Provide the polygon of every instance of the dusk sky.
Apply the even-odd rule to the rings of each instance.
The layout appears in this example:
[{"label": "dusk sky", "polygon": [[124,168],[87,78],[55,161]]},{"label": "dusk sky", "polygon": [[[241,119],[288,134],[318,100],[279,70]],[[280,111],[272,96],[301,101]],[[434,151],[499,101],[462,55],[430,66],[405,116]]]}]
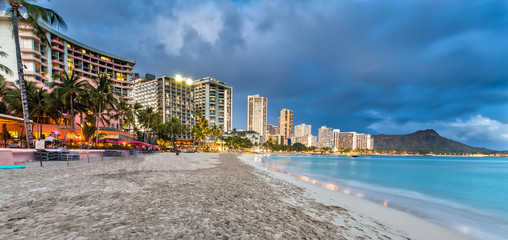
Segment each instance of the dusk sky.
[{"label": "dusk sky", "polygon": [[259,94],[268,98],[268,123],[276,125],[280,110],[285,107],[294,111],[294,126],[303,123],[312,125],[314,136],[321,125],[346,131],[353,131],[374,134],[406,134],[418,130],[432,128],[445,137],[474,146],[508,151],[508,0],[375,0],[297,1],[195,1],[191,0],[179,1],[150,0],[140,1],[91,0],[83,1],[54,0],[40,4],[56,10],[68,23],[68,30],[61,30],[65,35],[104,51],[136,60],[134,71],[141,74],[152,73],[157,76],[181,74],[196,79],[208,76],[224,81],[234,87],[233,128],[246,129],[247,95]]}]

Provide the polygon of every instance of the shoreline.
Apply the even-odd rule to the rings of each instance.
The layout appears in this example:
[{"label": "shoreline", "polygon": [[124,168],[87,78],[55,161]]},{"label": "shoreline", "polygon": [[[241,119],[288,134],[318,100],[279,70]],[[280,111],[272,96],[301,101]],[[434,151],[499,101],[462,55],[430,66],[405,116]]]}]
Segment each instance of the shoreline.
[{"label": "shoreline", "polygon": [[467,236],[455,231],[402,211],[392,208],[383,206],[368,200],[341,192],[335,191],[327,186],[319,186],[316,182],[312,183],[303,177],[299,177],[295,174],[290,174],[275,170],[271,170],[267,168],[253,159],[258,155],[252,154],[242,154],[239,158],[242,162],[251,166],[271,176],[304,189],[307,196],[324,205],[342,207],[348,210],[359,214],[365,218],[371,218],[384,224],[391,228],[401,231],[406,234],[411,238],[418,239],[448,239],[452,240],[459,239],[472,239]]}]

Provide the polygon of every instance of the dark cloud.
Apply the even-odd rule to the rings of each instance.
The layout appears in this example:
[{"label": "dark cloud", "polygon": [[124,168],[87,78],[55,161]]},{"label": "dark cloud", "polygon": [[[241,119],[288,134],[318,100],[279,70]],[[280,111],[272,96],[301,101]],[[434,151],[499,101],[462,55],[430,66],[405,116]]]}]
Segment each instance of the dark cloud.
[{"label": "dark cloud", "polygon": [[[118,55],[136,59],[137,63],[135,71],[142,73],[149,72],[159,75],[180,73],[195,78],[210,76],[220,79],[234,86],[234,127],[246,128],[246,95],[259,94],[269,98],[269,123],[275,124],[281,107],[295,110],[295,124],[303,123],[312,124],[315,134],[321,125],[347,130],[388,133],[397,133],[394,128],[381,126],[380,119],[365,113],[374,111],[389,115],[392,123],[418,122],[422,126],[448,126],[443,122],[453,122],[460,118],[465,122],[479,114],[476,120],[492,119],[504,127],[507,115],[497,110],[508,107],[508,30],[508,2],[501,0],[452,0],[448,1],[428,0],[403,1],[397,0],[369,1],[346,0],[341,1],[217,1],[78,1],[54,0],[46,5],[58,11],[68,21],[69,29],[65,34],[90,45]],[[481,135],[486,142],[501,141],[486,135]],[[479,139],[476,135],[468,139]]]}]

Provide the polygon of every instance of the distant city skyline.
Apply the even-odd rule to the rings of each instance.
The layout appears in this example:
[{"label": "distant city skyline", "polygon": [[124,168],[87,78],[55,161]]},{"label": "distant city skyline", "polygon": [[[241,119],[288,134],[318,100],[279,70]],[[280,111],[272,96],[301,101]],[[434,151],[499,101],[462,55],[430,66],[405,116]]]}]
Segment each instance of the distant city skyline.
[{"label": "distant city skyline", "polygon": [[245,128],[247,120],[246,96],[258,93],[270,99],[267,123],[276,124],[279,110],[285,107],[294,111],[294,122],[375,134],[404,134],[423,129],[433,128],[443,136],[474,146],[502,150],[508,146],[508,84],[505,57],[508,53],[508,3],[502,0],[482,1],[467,0],[459,1],[417,0],[409,2],[392,0],[386,1],[354,1],[292,2],[289,8],[286,1],[118,1],[82,1],[54,0],[40,3],[57,11],[68,23],[68,29],[64,34],[101,50],[136,60],[134,72],[173,76],[180,74],[196,79],[209,76],[225,81],[235,88],[233,128]]}]

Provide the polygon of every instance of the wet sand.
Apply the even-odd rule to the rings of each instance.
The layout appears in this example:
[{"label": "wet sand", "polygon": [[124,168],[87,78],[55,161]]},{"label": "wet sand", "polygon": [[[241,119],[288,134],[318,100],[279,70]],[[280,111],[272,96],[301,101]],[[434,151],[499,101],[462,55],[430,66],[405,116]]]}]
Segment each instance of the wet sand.
[{"label": "wet sand", "polygon": [[178,156],[171,154],[154,154],[132,158],[125,158],[72,162],[67,167],[65,162],[46,162],[44,167],[39,167],[37,162],[26,163],[27,169],[5,170],[0,171],[0,239],[109,239],[113,238],[132,239],[290,239],[410,239],[403,231],[389,227],[383,223],[338,206],[321,204],[305,193],[305,189],[281,180],[242,162],[234,154],[182,154]]}]

